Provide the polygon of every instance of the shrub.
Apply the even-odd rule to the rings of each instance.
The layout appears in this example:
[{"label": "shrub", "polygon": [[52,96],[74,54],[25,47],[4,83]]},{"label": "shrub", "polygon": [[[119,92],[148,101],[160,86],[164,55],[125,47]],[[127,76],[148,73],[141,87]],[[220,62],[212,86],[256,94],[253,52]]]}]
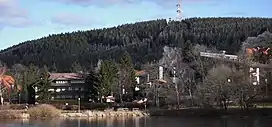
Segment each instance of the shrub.
[{"label": "shrub", "polygon": [[43,105],[34,106],[36,107],[29,108],[28,112],[31,118],[51,118],[60,116],[61,112],[60,110],[55,107],[51,105],[45,104],[41,104]]},{"label": "shrub", "polygon": [[102,111],[108,108],[110,106],[108,104],[102,103],[88,103],[90,104],[86,105],[86,109],[93,110],[102,110]]},{"label": "shrub", "polygon": [[128,103],[124,103],[124,107],[127,108],[129,108],[131,110],[134,108],[144,109],[145,105],[144,104],[140,104],[132,102],[126,102]]}]

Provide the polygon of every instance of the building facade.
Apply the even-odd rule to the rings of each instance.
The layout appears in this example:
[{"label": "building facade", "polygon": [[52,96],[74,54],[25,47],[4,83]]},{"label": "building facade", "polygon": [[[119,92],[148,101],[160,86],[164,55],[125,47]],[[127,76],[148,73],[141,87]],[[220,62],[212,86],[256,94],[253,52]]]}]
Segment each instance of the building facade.
[{"label": "building facade", "polygon": [[84,74],[74,73],[49,73],[50,75],[50,80],[52,81],[51,86],[52,87],[48,90],[52,93],[51,100],[63,100],[76,99],[80,98],[81,99],[88,99],[88,85],[85,80],[85,76]]}]

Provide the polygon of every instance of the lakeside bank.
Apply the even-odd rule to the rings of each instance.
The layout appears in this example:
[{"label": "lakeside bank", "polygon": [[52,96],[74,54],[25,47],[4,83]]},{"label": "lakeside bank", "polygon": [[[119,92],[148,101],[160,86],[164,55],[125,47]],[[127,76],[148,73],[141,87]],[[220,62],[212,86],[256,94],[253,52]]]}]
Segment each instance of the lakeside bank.
[{"label": "lakeside bank", "polygon": [[[169,110],[163,109],[151,110],[147,111],[149,112],[141,111],[94,111],[96,110],[90,111],[92,110],[81,111],[80,113],[76,112],[61,112],[59,116],[56,117],[61,118],[81,118],[85,119],[94,118],[108,118],[135,117],[156,117],[160,116],[167,117],[214,117],[235,116],[242,116],[240,117],[247,116],[271,116],[272,114],[272,109],[270,108],[257,108],[255,109],[251,109],[247,111],[241,111],[241,109],[228,109],[227,111],[216,109],[191,109]],[[30,114],[24,111],[16,110],[10,110],[6,111],[0,111],[0,119],[29,119],[31,118]]]},{"label": "lakeside bank", "polygon": [[[147,113],[144,111],[98,111],[92,110],[94,111],[88,110],[87,111],[75,112],[70,112],[64,111],[60,113],[57,117],[62,118],[98,118],[115,117],[145,117],[149,116],[149,113]],[[0,111],[0,119],[30,119],[31,117],[31,115],[25,111],[23,110],[4,110]],[[43,117],[47,117],[45,114]],[[48,117],[50,117],[49,115]]]},{"label": "lakeside bank", "polygon": [[0,119],[28,119],[35,118],[33,119],[52,118],[110,118],[118,117],[116,118],[125,117],[139,117],[160,116],[173,117],[171,116],[178,117],[207,117],[242,116],[271,116],[272,112],[272,108],[251,108],[247,110],[242,110],[239,108],[230,108],[226,110],[211,108],[210,109],[204,108],[185,108],[176,110],[174,109],[157,109],[153,108],[145,110],[141,110],[133,108],[133,109],[126,108],[122,108],[114,110],[115,109],[92,110],[61,110],[51,105],[45,104],[41,104],[43,105],[39,105],[23,110],[14,110],[10,109],[0,110]]},{"label": "lakeside bank", "polygon": [[171,117],[175,116],[182,117],[216,117],[233,116],[242,116],[240,117],[247,116],[272,116],[272,108],[251,108],[247,110],[242,110],[239,108],[230,108],[226,110],[220,109],[213,109],[195,108],[186,108],[177,110],[173,109],[171,110],[165,109],[161,109],[149,110],[148,112],[150,117],[155,116],[164,116]]}]

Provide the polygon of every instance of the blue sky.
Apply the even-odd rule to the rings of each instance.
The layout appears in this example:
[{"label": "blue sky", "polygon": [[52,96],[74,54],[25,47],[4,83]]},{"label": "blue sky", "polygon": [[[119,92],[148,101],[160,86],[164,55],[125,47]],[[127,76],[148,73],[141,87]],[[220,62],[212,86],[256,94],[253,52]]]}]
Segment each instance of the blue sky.
[{"label": "blue sky", "polygon": [[[109,27],[119,25],[121,24],[160,18],[175,18],[176,14],[176,4],[179,0],[0,0],[0,49],[4,49],[13,45],[29,40],[35,39],[53,34],[64,32],[70,32],[80,30],[87,30],[95,28]],[[272,5],[272,0],[182,0],[182,6],[184,13],[183,15],[188,18],[191,17],[258,17],[272,17],[269,7]]]}]

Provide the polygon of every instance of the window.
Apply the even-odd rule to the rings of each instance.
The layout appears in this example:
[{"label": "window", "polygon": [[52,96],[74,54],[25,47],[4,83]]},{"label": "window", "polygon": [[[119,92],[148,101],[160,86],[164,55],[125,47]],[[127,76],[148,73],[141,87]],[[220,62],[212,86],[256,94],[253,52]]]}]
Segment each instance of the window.
[{"label": "window", "polygon": [[70,91],[72,91],[72,88],[70,87],[67,89]]},{"label": "window", "polygon": [[76,91],[80,90],[78,89],[80,88],[75,88]]},{"label": "window", "polygon": [[70,95],[66,95],[68,96],[64,96],[68,99],[72,98],[72,96]]},{"label": "window", "polygon": [[84,83],[86,82],[83,80],[74,80],[70,82],[73,83],[81,83],[79,84]]},{"label": "window", "polygon": [[68,81],[56,81],[57,84],[63,84],[68,83]]},{"label": "window", "polygon": [[48,91],[54,92],[56,90],[52,89],[48,89]]},{"label": "window", "polygon": [[84,91],[84,88],[81,88],[81,91]]}]

